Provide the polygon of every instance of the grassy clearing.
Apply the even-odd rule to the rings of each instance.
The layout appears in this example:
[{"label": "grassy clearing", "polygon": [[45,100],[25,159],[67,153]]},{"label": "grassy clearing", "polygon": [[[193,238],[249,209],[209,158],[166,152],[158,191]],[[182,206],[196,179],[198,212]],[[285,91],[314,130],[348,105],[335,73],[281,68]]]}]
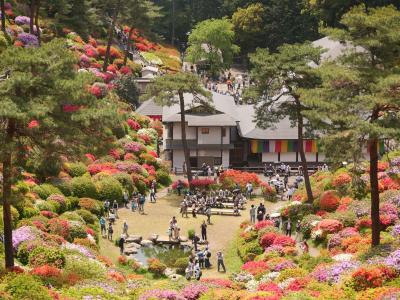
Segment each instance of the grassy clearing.
[{"label": "grassy clearing", "polygon": [[237,252],[238,242],[238,233],[237,233],[234,238],[229,244],[225,252],[225,264],[228,272],[230,273],[234,273],[239,272],[241,267],[243,263]]}]

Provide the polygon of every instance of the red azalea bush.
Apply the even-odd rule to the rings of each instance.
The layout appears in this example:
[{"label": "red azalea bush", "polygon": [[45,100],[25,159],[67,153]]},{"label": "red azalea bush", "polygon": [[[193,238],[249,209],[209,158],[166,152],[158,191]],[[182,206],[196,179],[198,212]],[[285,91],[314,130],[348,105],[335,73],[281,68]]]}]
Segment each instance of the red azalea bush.
[{"label": "red azalea bush", "polygon": [[333,179],[332,184],[335,187],[337,187],[345,185],[351,183],[352,178],[351,177],[348,173],[342,173],[338,175]]},{"label": "red azalea bush", "polygon": [[383,188],[379,191],[388,190],[396,190],[400,189],[400,185],[391,178],[390,177],[386,177],[380,180],[379,181],[379,185]]},{"label": "red azalea bush", "polygon": [[372,224],[372,220],[370,218],[366,217],[363,218],[359,219],[358,219],[355,226],[357,230],[359,230],[367,228],[371,228]]},{"label": "red azalea bush", "polygon": [[311,280],[311,279],[306,277],[304,278],[297,278],[288,285],[287,290],[292,291],[299,291],[305,288],[307,285]]},{"label": "red azalea bush", "polygon": [[128,126],[133,130],[137,130],[141,129],[141,125],[135,120],[129,119],[127,121]]},{"label": "red azalea bush", "polygon": [[324,231],[324,232],[332,234],[332,233],[336,233],[343,229],[343,225],[340,221],[333,219],[325,219],[321,221],[320,221],[318,225],[318,228]]},{"label": "red azalea bush", "polygon": [[213,278],[202,278],[201,281],[202,283],[206,283],[206,284],[211,286],[227,288],[231,288],[233,285],[232,281],[227,279]]},{"label": "red azalea bush", "polygon": [[269,220],[262,220],[264,221],[257,222],[254,226],[255,230],[259,231],[260,230],[263,228],[270,226],[274,226],[274,225],[273,221]]},{"label": "red azalea bush", "polygon": [[276,195],[276,191],[275,188],[271,187],[268,183],[263,182],[260,184],[261,188],[262,194],[265,198],[269,199],[273,199]]},{"label": "red azalea bush", "polygon": [[258,288],[256,289],[259,291],[263,291],[272,292],[277,296],[283,296],[283,293],[281,289],[278,285],[272,282],[267,282],[269,283],[263,283],[259,284]]},{"label": "red azalea bush", "polygon": [[58,214],[55,213],[50,211],[40,211],[40,214],[45,217],[50,219],[53,218],[58,217]]},{"label": "red azalea bush", "polygon": [[385,282],[396,277],[396,272],[394,269],[384,266],[379,266],[377,267],[365,268],[363,267],[359,269],[352,274],[352,279],[354,288],[358,291],[367,289],[368,288],[374,288],[382,286]]},{"label": "red azalea bush", "polygon": [[268,232],[263,235],[260,240],[260,245],[264,248],[266,248],[272,245],[273,245],[274,241],[278,235],[279,234],[277,234],[273,232]]},{"label": "red azalea bush", "polygon": [[215,184],[214,180],[213,179],[205,178],[203,179],[193,179],[191,182],[192,187],[202,189],[207,189],[210,185]]},{"label": "red azalea bush", "polygon": [[50,265],[45,265],[39,266],[34,268],[31,272],[33,274],[42,277],[47,277],[47,278],[51,277],[55,278],[60,276],[61,275],[61,271],[60,269]]},{"label": "red azalea bush", "polygon": [[263,261],[249,261],[244,264],[241,269],[255,276],[257,276],[267,272],[268,270],[269,272],[269,267],[267,263]]},{"label": "red azalea bush", "polygon": [[295,246],[296,242],[290,237],[289,236],[285,236],[281,235],[276,237],[273,243],[273,245],[285,247],[290,246]]},{"label": "red azalea bush", "polygon": [[244,172],[236,170],[232,170],[230,169],[223,172],[223,173],[220,177],[220,181],[222,185],[228,188],[230,188],[232,184],[232,183],[237,184],[238,184],[243,188],[245,187],[248,182],[252,183],[254,187],[258,186],[261,182],[256,173]]},{"label": "red azalea bush", "polygon": [[111,171],[116,170],[116,169],[113,163],[107,162],[105,163],[98,163],[92,164],[88,166],[88,170],[91,175],[94,175],[101,172],[107,171]]},{"label": "red azalea bush", "polygon": [[337,194],[336,191],[331,190],[323,193],[320,198],[319,206],[321,210],[325,210],[329,212],[335,211],[338,207],[340,203],[340,199]]},{"label": "red azalea bush", "polygon": [[87,153],[86,155],[85,153],[85,157],[91,161],[94,162],[96,159],[94,155],[90,153]]},{"label": "red azalea bush", "polygon": [[114,271],[110,271],[109,273],[108,271],[107,277],[111,279],[121,283],[124,282],[125,282],[125,278],[121,273]]},{"label": "red azalea bush", "polygon": [[50,219],[47,225],[49,233],[53,234],[58,235],[66,239],[69,237],[69,230],[70,226],[68,221],[66,220],[61,219],[57,218],[52,218],[54,219]]}]

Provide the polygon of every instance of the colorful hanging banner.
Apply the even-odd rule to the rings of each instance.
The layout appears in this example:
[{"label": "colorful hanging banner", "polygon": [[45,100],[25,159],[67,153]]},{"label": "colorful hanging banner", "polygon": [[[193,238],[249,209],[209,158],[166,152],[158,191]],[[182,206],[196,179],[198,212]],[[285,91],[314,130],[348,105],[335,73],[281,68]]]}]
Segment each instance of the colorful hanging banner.
[{"label": "colorful hanging banner", "polygon": [[[266,141],[258,140],[250,140],[249,146],[250,152],[254,154],[259,153],[279,153],[297,152],[299,151],[298,142],[297,140],[264,140]],[[319,150],[319,146],[317,141],[313,140],[305,140],[303,145],[305,153],[317,153]],[[382,148],[379,148],[380,152]]]}]

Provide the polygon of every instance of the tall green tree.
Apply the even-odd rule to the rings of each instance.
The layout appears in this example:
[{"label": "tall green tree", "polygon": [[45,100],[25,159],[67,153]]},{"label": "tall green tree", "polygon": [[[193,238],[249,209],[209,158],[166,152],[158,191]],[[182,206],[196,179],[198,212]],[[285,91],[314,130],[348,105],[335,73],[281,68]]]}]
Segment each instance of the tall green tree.
[{"label": "tall green tree", "polygon": [[380,139],[399,139],[400,117],[400,74],[398,66],[400,47],[400,12],[393,7],[386,7],[366,10],[366,6],[362,5],[354,8],[342,17],[341,24],[345,29],[341,30],[331,30],[331,36],[339,40],[348,41],[353,45],[359,46],[364,50],[356,49],[343,55],[337,63],[329,63],[322,66],[319,70],[322,80],[322,86],[301,92],[302,98],[314,109],[306,112],[310,119],[326,124],[326,134],[334,138],[339,130],[346,130],[348,136],[352,137],[354,143],[358,141],[364,141],[364,146],[368,146],[370,155],[369,159],[370,171],[372,235],[372,247],[380,244],[379,196],[378,181],[378,151],[377,146]]},{"label": "tall green tree", "polygon": [[[113,102],[106,99],[98,99],[87,92],[89,86],[95,79],[90,75],[75,72],[76,57],[67,49],[65,42],[54,40],[38,48],[10,48],[0,54],[0,72],[10,71],[10,77],[0,82],[0,147],[0,157],[3,167],[2,201],[3,209],[5,260],[7,269],[14,266],[12,241],[11,198],[11,186],[15,183],[24,164],[19,158],[30,153],[26,149],[32,149],[37,153],[49,153],[50,148],[53,157],[63,155],[71,156],[76,155],[85,150],[85,146],[94,145],[100,140],[107,138],[110,131],[105,129],[107,124],[114,121],[117,110]],[[66,110],[66,105],[74,107],[74,111]]]},{"label": "tall green tree", "polygon": [[235,35],[233,29],[233,25],[228,19],[209,19],[196,25],[189,37],[189,46],[187,50],[187,59],[191,62],[196,64],[204,60],[209,65],[210,73],[217,76],[219,72],[227,69],[231,66],[235,54],[239,53],[239,47],[233,43]]},{"label": "tall green tree", "polygon": [[179,73],[175,74],[171,74],[156,78],[154,82],[150,85],[148,85],[144,99],[153,98],[157,104],[164,106],[171,106],[179,103],[180,108],[181,122],[180,121],[181,129],[182,142],[186,165],[187,178],[190,186],[192,180],[192,174],[190,160],[190,152],[187,144],[186,133],[186,119],[185,112],[187,108],[191,103],[185,103],[184,96],[186,94],[192,94],[194,100],[200,101],[208,104],[211,97],[210,92],[206,91],[196,75],[189,73]]},{"label": "tall green tree", "polygon": [[313,203],[313,196],[308,171],[306,158],[303,143],[306,124],[302,112],[308,109],[304,104],[303,98],[299,93],[300,88],[312,87],[319,84],[319,78],[314,70],[310,65],[311,61],[318,65],[321,56],[322,50],[314,47],[309,43],[302,44],[284,45],[278,48],[277,53],[271,53],[265,49],[258,49],[255,53],[250,55],[250,61],[252,65],[251,76],[256,85],[250,87],[244,95],[244,99],[251,103],[255,104],[255,119],[258,126],[262,128],[272,127],[278,122],[285,118],[289,118],[294,126],[297,126],[298,132],[298,150],[303,168],[304,178],[307,194],[308,202]]}]

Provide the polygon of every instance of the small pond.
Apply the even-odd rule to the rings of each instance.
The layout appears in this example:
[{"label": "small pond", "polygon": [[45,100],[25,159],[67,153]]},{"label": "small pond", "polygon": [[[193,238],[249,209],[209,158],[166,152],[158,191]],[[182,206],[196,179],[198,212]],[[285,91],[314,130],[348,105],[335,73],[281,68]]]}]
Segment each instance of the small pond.
[{"label": "small pond", "polygon": [[180,258],[188,258],[191,252],[190,247],[185,247],[178,245],[154,245],[150,247],[142,247],[138,249],[138,253],[132,256],[145,266],[147,266],[147,262],[148,258],[156,258],[169,267],[173,267],[176,260]]}]

